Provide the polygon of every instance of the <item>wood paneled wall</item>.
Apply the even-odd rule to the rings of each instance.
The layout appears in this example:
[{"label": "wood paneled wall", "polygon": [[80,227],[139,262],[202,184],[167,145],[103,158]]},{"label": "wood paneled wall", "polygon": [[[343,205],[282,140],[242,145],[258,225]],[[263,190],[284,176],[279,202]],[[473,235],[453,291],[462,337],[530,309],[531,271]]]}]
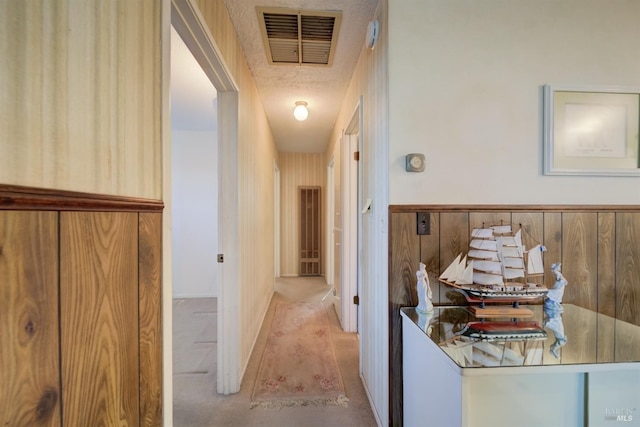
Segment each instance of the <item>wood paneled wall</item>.
[{"label": "wood paneled wall", "polygon": [[[426,264],[435,304],[452,304],[463,301],[458,294],[438,282],[437,277],[459,253],[467,250],[471,228],[504,223],[523,227],[523,244],[530,248],[539,242],[548,249],[543,256],[545,271],[549,271],[552,263],[561,262],[563,274],[569,281],[562,300],[640,326],[640,206],[390,206],[389,264],[390,392],[394,425],[402,425],[402,348],[399,307],[417,305],[416,272],[421,261]],[[417,235],[417,212],[430,212],[430,235]],[[545,274],[544,283],[550,288],[555,281],[552,274]]]},{"label": "wood paneled wall", "polygon": [[28,426],[33,425],[60,426],[60,402],[61,398],[58,311],[58,251],[57,212],[0,212],[0,410],[0,425]]},{"label": "wood paneled wall", "polygon": [[61,426],[101,425],[138,426],[162,426],[162,348],[161,259],[162,203],[157,201],[147,201],[74,193],[0,186],[0,358],[0,424],[13,426],[34,425]]},{"label": "wood paneled wall", "polygon": [[137,213],[125,213],[62,212],[60,216],[60,312],[62,385],[65,421],[65,425],[97,425],[101,422],[107,425],[116,425],[123,421],[128,425],[139,424],[138,385],[138,329],[130,326],[136,324],[138,319],[138,306]]}]

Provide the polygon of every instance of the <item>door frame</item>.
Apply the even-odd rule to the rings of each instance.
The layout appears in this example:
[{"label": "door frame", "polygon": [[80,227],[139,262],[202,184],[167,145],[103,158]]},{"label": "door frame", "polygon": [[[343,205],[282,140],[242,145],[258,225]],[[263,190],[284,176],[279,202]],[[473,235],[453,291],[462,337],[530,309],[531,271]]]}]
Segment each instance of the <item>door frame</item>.
[{"label": "door frame", "polygon": [[[327,167],[327,189],[326,193],[327,201],[327,258],[325,279],[328,285],[332,286],[331,291],[333,295],[333,305],[340,324],[343,329],[345,328],[343,320],[344,316],[342,302],[344,299],[342,292],[342,228],[340,207],[336,203],[336,196],[341,202],[342,192],[339,176],[341,172],[340,163],[341,151],[341,139],[334,146],[333,152]],[[336,233],[340,233],[339,243],[336,238]]]},{"label": "door frame", "polygon": [[360,163],[354,159],[353,153],[357,151],[362,156],[363,113],[362,108],[362,97],[360,97],[347,128],[343,131],[342,146],[342,157],[341,168],[343,173],[341,182],[342,196],[342,228],[343,232],[342,243],[343,250],[342,255],[342,277],[341,286],[343,321],[343,329],[348,332],[359,332],[359,306],[354,303],[354,298],[360,294],[361,260],[360,248],[361,232],[361,226],[360,215],[358,207],[362,206],[361,193],[361,185],[362,181]]},{"label": "door frame", "polygon": [[334,213],[335,205],[334,193],[335,189],[335,180],[334,176],[335,170],[335,158],[332,154],[327,166],[327,184],[325,193],[326,203],[326,243],[326,252],[325,277],[327,285],[334,285],[335,258],[333,258],[335,253],[335,247],[334,249],[335,240],[333,235],[335,223],[335,211]]},{"label": "door frame", "polygon": [[[240,326],[239,318],[240,298],[239,289],[236,285],[239,281],[239,261],[238,186],[239,182],[237,173],[238,155],[238,87],[199,10],[192,0],[171,0],[171,11],[170,22],[183,40],[214,86],[218,95],[218,252],[224,256],[224,262],[219,265],[217,279],[219,284],[218,311],[217,392],[221,394],[235,393],[239,391],[242,368],[240,366]],[[170,179],[170,159],[163,165],[163,180]],[[170,314],[169,322],[165,321],[165,336],[171,344]],[[171,200],[170,194],[171,188],[165,185],[163,192],[165,203]],[[170,230],[165,226],[165,245],[168,241],[170,254]],[[171,281],[170,274],[163,273],[163,280]],[[164,367],[171,377],[171,363]],[[165,212],[170,211],[170,207],[165,206]],[[165,114],[165,122],[169,115]],[[167,261],[165,253],[165,266]]]},{"label": "door frame", "polygon": [[281,179],[279,166],[274,159],[274,277],[276,278],[280,277],[281,265],[281,217]]}]

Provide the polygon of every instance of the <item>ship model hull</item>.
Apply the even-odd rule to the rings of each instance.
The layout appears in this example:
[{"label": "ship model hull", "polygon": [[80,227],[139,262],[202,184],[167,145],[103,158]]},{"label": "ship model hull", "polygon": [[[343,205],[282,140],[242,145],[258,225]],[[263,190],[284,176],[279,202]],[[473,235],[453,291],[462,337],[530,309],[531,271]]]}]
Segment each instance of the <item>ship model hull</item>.
[{"label": "ship model hull", "polygon": [[453,288],[457,291],[464,295],[466,300],[471,303],[480,303],[486,300],[494,303],[505,302],[533,302],[542,299],[547,293],[547,289],[539,289],[539,287],[533,287],[520,291],[509,291],[497,290],[479,285],[468,285],[452,283],[444,280],[439,281]]}]

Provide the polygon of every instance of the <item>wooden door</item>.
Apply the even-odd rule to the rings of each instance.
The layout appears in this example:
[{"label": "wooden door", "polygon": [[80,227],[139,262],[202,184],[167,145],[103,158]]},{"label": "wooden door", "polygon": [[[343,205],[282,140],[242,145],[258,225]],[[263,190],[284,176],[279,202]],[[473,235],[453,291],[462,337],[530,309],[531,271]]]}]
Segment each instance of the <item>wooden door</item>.
[{"label": "wooden door", "polygon": [[320,187],[300,187],[300,270],[299,274],[303,276],[320,275],[321,271],[320,259],[321,255],[321,222]]},{"label": "wooden door", "polygon": [[60,426],[60,395],[58,321],[58,255],[57,212],[46,212],[0,211],[0,426]]}]

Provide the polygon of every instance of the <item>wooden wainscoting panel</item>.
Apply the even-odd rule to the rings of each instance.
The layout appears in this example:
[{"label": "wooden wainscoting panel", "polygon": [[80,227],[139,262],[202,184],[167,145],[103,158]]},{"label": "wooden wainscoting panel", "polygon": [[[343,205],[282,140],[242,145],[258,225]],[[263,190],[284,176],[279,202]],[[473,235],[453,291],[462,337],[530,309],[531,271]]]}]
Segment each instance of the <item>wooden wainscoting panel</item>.
[{"label": "wooden wainscoting panel", "polygon": [[545,273],[544,279],[544,283],[546,287],[550,288],[554,285],[555,279],[552,274],[547,274],[550,270],[550,268],[553,263],[562,262],[562,213],[556,212],[544,212],[544,235],[543,244],[547,250],[543,255],[543,261]]},{"label": "wooden wainscoting panel", "polygon": [[[396,214],[391,225],[390,236],[391,240],[390,244],[391,260],[393,275],[389,279],[394,284],[393,291],[389,296],[390,302],[401,307],[409,305],[417,305],[417,293],[415,288],[416,282],[415,272],[420,261],[420,240],[416,230],[416,216],[414,212],[407,214]],[[398,321],[401,318],[397,312],[398,317]]]},{"label": "wooden wainscoting panel", "polygon": [[522,240],[526,250],[528,250],[539,244],[543,244],[544,240],[544,235],[543,231],[544,227],[544,214],[541,212],[514,212],[512,215],[512,222],[516,231],[519,226],[522,230]]},{"label": "wooden wainscoting panel", "polygon": [[598,214],[597,281],[597,311],[612,318],[601,318],[597,327],[597,362],[615,362],[615,344],[616,340],[614,324],[615,310],[615,276],[616,260],[615,247],[615,228],[616,214],[612,212],[602,212]]},{"label": "wooden wainscoting panel", "polygon": [[[452,261],[462,252],[466,253],[468,249],[470,228],[469,221],[469,213],[465,212],[440,212],[440,272],[443,272]],[[466,301],[463,296],[446,285],[439,283],[438,292],[440,294],[442,303],[448,304],[457,303],[462,304]]]},{"label": "wooden wainscoting panel", "polygon": [[60,283],[62,382],[64,410],[63,426],[139,426],[138,278],[138,213],[62,212],[60,216]]},{"label": "wooden wainscoting panel", "polygon": [[[440,283],[438,280],[440,261],[440,226],[439,213],[433,212],[430,215],[430,235],[420,235],[420,261],[426,265],[426,269],[429,274],[429,284],[433,295],[432,302],[435,304],[440,304],[445,293],[441,291]],[[416,266],[416,271],[419,269]]]},{"label": "wooden wainscoting panel", "polygon": [[616,214],[611,212],[598,213],[598,238],[597,257],[598,261],[597,270],[597,311],[608,316],[615,317],[615,298],[616,258],[615,247],[616,249],[615,228]]},{"label": "wooden wainscoting panel", "polygon": [[471,231],[471,229],[475,228],[488,227],[496,225],[507,225],[511,224],[511,214],[508,212],[469,212],[469,234]]},{"label": "wooden wainscoting panel", "polygon": [[[512,212],[512,223],[514,227],[514,230],[521,229],[521,234],[523,245],[525,246],[525,250],[530,250],[539,244],[544,246],[544,214],[541,212]],[[535,284],[543,285],[544,281],[544,275],[540,276],[529,276],[528,281]]]},{"label": "wooden wainscoting panel", "polygon": [[462,252],[466,252],[468,248],[470,227],[469,224],[469,214],[465,212],[442,212],[440,215],[440,234],[441,256],[441,263],[440,267],[442,271],[454,260],[456,256]]},{"label": "wooden wainscoting panel", "polygon": [[60,426],[60,395],[58,315],[58,245],[57,212],[0,211],[0,426]]},{"label": "wooden wainscoting panel", "polygon": [[597,310],[597,252],[598,240],[597,213],[563,213],[562,236],[563,245],[562,252],[562,272],[565,277],[570,277],[571,281],[565,289],[565,296],[566,300],[584,308],[595,311]]},{"label": "wooden wainscoting panel", "polygon": [[632,323],[636,325],[640,325],[640,294],[638,280],[640,276],[640,213],[625,213],[617,213],[616,226],[616,318]]},{"label": "wooden wainscoting panel", "polygon": [[420,261],[420,240],[417,234],[416,213],[407,213],[405,214],[395,214],[390,224],[390,259],[391,267],[390,271],[389,302],[389,330],[395,332],[389,334],[389,354],[390,360],[389,364],[390,374],[389,382],[390,392],[389,397],[391,420],[402,420],[403,416],[402,399],[402,345],[400,308],[406,306],[414,306],[418,304],[416,287],[417,281],[415,274]]},{"label": "wooden wainscoting panel", "polygon": [[162,214],[152,213],[140,213],[139,218],[139,249],[138,253],[139,265],[139,325],[140,377],[140,426],[149,427],[162,425],[162,294],[161,280],[162,270]]}]

